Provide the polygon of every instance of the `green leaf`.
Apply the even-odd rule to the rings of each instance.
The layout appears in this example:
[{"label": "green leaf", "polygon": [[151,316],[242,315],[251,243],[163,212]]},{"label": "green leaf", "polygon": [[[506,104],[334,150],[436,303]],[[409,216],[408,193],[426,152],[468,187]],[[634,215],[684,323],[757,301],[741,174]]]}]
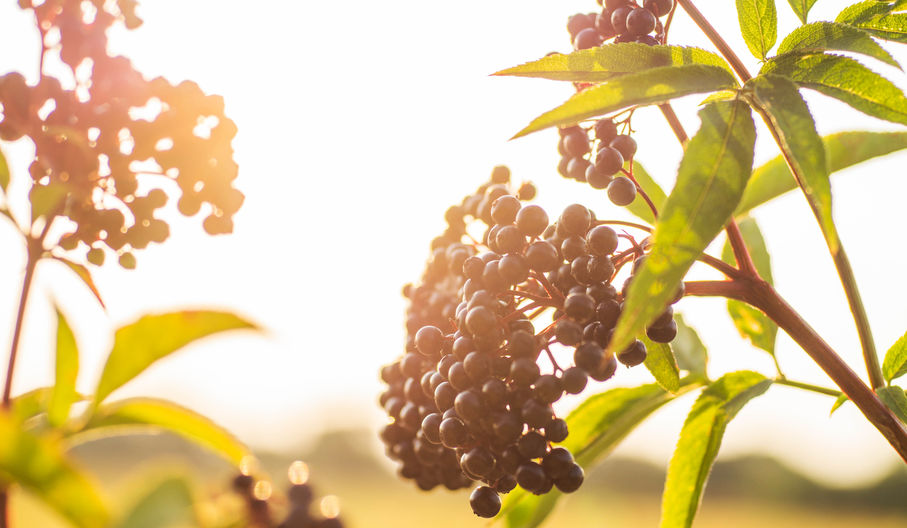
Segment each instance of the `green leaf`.
[{"label": "green leaf", "polygon": [[20,423],[7,413],[0,410],[0,481],[15,482],[25,488],[76,526],[83,528],[99,528],[106,526],[107,512],[100,495],[91,481],[66,460],[60,444],[47,438],[42,438],[22,429]]},{"label": "green leaf", "polygon": [[250,454],[249,450],[231,434],[205,417],[185,408],[168,401],[150,398],[130,398],[99,407],[82,430],[74,435],[72,441],[76,443],[101,436],[132,433],[136,430],[164,429],[183,437],[222,456],[236,465],[246,456]]},{"label": "green leaf", "polygon": [[31,204],[31,217],[33,223],[37,218],[46,216],[50,214],[64,202],[68,190],[64,184],[52,183],[48,185],[33,185],[29,193],[29,200]]},{"label": "green leaf", "polygon": [[[759,310],[745,303],[730,298],[727,303],[729,313],[739,333],[746,338],[755,346],[773,355],[778,327],[769,317]],[[754,219],[746,217],[738,222],[745,243],[754,262],[757,271],[762,278],[770,284],[773,283],[770,257],[767,250],[764,239],[757,223]],[[722,253],[722,259],[729,264],[734,264],[735,260],[731,244],[726,240]]]},{"label": "green leaf", "polygon": [[842,394],[838,396],[831,409],[829,415],[830,416],[839,408],[846,402],[850,400],[849,399],[846,394]]},{"label": "green leaf", "polygon": [[663,498],[661,528],[690,527],[700,504],[703,489],[719,449],[727,425],[749,400],[764,393],[772,382],[757,372],[739,371],[727,374],[709,385],[701,394],[694,404],[682,428],[677,446],[668,468]]},{"label": "green leaf", "polygon": [[826,50],[848,51],[869,56],[896,67],[900,68],[899,63],[865,31],[845,24],[826,22],[815,22],[796,29],[783,40],[778,49],[778,56],[790,52],[820,52]]},{"label": "green leaf", "polygon": [[674,318],[678,328],[677,336],[672,342],[672,348],[675,354],[679,368],[687,371],[693,374],[705,374],[708,358],[707,350],[705,346],[694,329],[686,324],[682,315],[676,312]]},{"label": "green leaf", "polygon": [[76,341],[71,329],[62,313],[57,309],[57,318],[58,322],[56,344],[55,381],[48,405],[48,421],[53,426],[58,426],[64,423],[68,418],[72,404],[78,400],[79,396],[76,390],[76,384],[79,368],[79,353]]},{"label": "green leaf", "polygon": [[816,0],[788,0],[790,5],[797,16],[803,24],[807,24],[807,16],[809,11],[812,7],[815,4]]},{"label": "green leaf", "polygon": [[879,387],[876,391],[879,397],[882,401],[903,423],[907,424],[907,395],[902,387],[895,386]]},{"label": "green leaf", "polygon": [[805,195],[818,221],[830,251],[834,254],[839,251],[840,245],[832,214],[832,196],[824,144],[816,131],[813,119],[795,84],[786,78],[774,75],[761,75],[748,82],[753,91],[753,101],[777,138],[791,165],[792,173],[800,176],[798,183]]},{"label": "green leaf", "polygon": [[[676,397],[665,391],[658,384],[648,384],[633,388],[618,388],[590,396],[566,417],[570,434],[562,445],[573,453],[577,463],[586,469],[611,453],[616,446],[639,424],[660,407]],[[509,527],[530,528],[540,525],[552,510],[562,495],[556,488],[542,496],[534,496],[519,487],[506,496],[501,511],[501,518]],[[683,380],[678,394],[688,392],[701,385],[701,377],[690,377]]]},{"label": "green leaf", "polygon": [[646,335],[642,335],[638,338],[646,345],[647,353],[644,363],[646,367],[655,378],[656,382],[663,388],[669,392],[676,393],[680,387],[679,369],[670,344],[652,342]]},{"label": "green leaf", "polygon": [[902,124],[907,124],[907,99],[899,88],[885,78],[852,59],[837,55],[816,53],[818,54],[790,54],[773,58],[766,62],[762,69],[763,74],[773,73],[789,77],[800,86],[810,88],[826,95],[837,99],[870,116]]},{"label": "green leaf", "polygon": [[[644,168],[643,166],[634,159],[632,166],[632,172],[637,182],[650,198],[657,208],[660,208],[666,199],[666,194],[659,185]],[[644,200],[635,200],[625,208],[630,212],[647,223],[652,224],[655,220],[652,211]]]},{"label": "green leaf", "polygon": [[885,378],[889,383],[894,379],[899,377],[907,373],[907,333],[901,337],[887,350],[883,361],[882,370]]},{"label": "green leaf", "polygon": [[625,75],[606,83],[588,88],[576,94],[562,105],[541,115],[513,137],[517,138],[549,127],[575,124],[583,120],[623,109],[631,106],[657,104],[690,94],[703,93],[736,87],[737,83],[731,73],[721,67],[705,65],[683,65],[662,67]]},{"label": "green leaf", "polygon": [[100,404],[110,393],[135,377],[156,361],[165,357],[196,340],[217,333],[235,329],[258,329],[255,325],[231,313],[214,311],[182,311],[155,315],[146,315],[135,322],[118,329],[115,334],[113,348],[110,353],[98,384],[94,398],[94,405]]},{"label": "green leaf", "polygon": [[47,404],[53,391],[53,387],[43,387],[29,391],[11,399],[10,415],[20,423],[47,411]]},{"label": "green leaf", "polygon": [[739,201],[752,168],[755,134],[754,124],[748,106],[741,101],[710,103],[699,112],[702,125],[687,147],[681,162],[676,183],[661,212],[652,237],[652,250],[632,281],[622,312],[609,345],[611,352],[622,350],[660,314],[673,296],[687,271],[727,222]]},{"label": "green leaf", "polygon": [[902,43],[907,42],[907,14],[893,12],[904,10],[907,5],[903,0],[892,3],[873,0],[868,0],[851,6],[842,11],[836,19],[837,22],[849,24],[867,31],[879,38]]},{"label": "green leaf", "polygon": [[10,181],[10,173],[8,164],[5,157],[0,150],[0,187],[5,195]]},{"label": "green leaf", "polygon": [[184,478],[176,477],[170,477],[154,485],[136,503],[116,526],[118,528],[165,528],[175,526],[197,525],[192,492],[188,483]]},{"label": "green leaf", "polygon": [[678,46],[650,46],[638,43],[615,43],[589,49],[576,51],[569,54],[553,54],[534,61],[500,71],[492,74],[498,76],[510,76],[529,77],[578,82],[602,82],[627,74],[659,67],[701,64],[721,67],[731,72],[730,68],[725,60],[717,55],[699,48]]},{"label": "green leaf", "polygon": [[774,45],[777,38],[777,15],[774,0],[736,0],[737,12],[742,35],[751,53],[758,59],[763,60]]},{"label": "green leaf", "polygon": [[81,279],[98,301],[102,308],[106,308],[103,300],[94,282],[90,272],[85,266],[71,261],[62,257],[52,257],[56,260],[63,263]]},{"label": "green leaf", "polygon": [[[833,173],[873,158],[907,148],[907,132],[874,132],[854,131],[832,134],[822,138],[828,161],[829,171]],[[779,156],[754,170],[735,215],[741,215],[753,208],[798,187],[783,158]]]}]

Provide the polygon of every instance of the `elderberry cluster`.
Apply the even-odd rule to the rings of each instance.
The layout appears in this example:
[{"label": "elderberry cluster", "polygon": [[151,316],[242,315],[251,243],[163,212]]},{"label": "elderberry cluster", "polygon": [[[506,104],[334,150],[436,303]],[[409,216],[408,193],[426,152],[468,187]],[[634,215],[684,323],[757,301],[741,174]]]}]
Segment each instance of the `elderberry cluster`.
[{"label": "elderberry cluster", "polygon": [[581,182],[586,182],[594,189],[607,189],[608,198],[616,205],[625,206],[630,204],[636,199],[637,187],[633,180],[623,174],[625,161],[631,161],[637,150],[636,141],[628,134],[618,134],[618,126],[612,118],[604,118],[595,122],[592,128],[595,140],[590,140],[589,131],[577,125],[559,129],[558,153],[562,156],[558,166],[558,172],[565,177]]},{"label": "elderberry cluster", "polygon": [[46,54],[56,54],[69,69],[74,81],[58,79],[43,72],[36,85],[29,85],[17,71],[0,77],[0,139],[10,142],[26,136],[35,146],[35,157],[28,170],[33,181],[30,196],[35,216],[70,218],[74,227],[58,243],[67,252],[81,247],[90,263],[102,265],[107,249],[116,253],[125,268],[135,267],[133,251],[168,239],[169,225],[154,215],[179,188],[178,210],[186,216],[195,216],[208,203],[203,227],[209,234],[232,233],[232,218],[245,198],[232,185],[238,171],[231,144],[237,128],[224,114],[223,98],[205,94],[195,83],[187,81],[174,85],[162,78],[146,80],[125,57],[108,55],[106,31],[119,19],[131,29],[142,23],[134,14],[135,1],[120,0],[116,2],[69,0],[47,1],[34,6],[30,0],[20,0],[21,7],[35,12]]},{"label": "elderberry cluster", "polygon": [[[566,494],[579,488],[585,475],[566,448],[554,446],[568,437],[567,423],[556,415],[552,405],[564,395],[582,393],[589,379],[604,381],[614,375],[619,361],[630,367],[645,361],[646,345],[638,339],[614,356],[605,352],[625,298],[612,284],[621,266],[644,256],[640,244],[618,253],[620,237],[614,229],[597,221],[591,210],[579,204],[569,205],[552,224],[544,208],[526,203],[506,185],[510,172],[498,167],[491,181],[447,212],[448,230],[432,243],[432,253],[419,284],[403,288],[408,299],[406,352],[400,359],[382,369],[381,376],[388,387],[379,400],[392,420],[381,432],[389,456],[401,463],[400,473],[426,491],[440,485],[453,490],[481,482],[469,498],[472,509],[480,517],[493,517],[501,508],[500,496],[518,485],[533,494],[543,494],[555,487]],[[668,342],[675,336],[662,329],[674,322],[670,307],[648,333],[652,341]],[[470,237],[469,227],[485,224],[481,244]],[[570,364],[562,369],[554,355],[566,356]]]},{"label": "elderberry cluster", "polygon": [[596,47],[613,38],[615,43],[626,42],[636,42],[648,45],[656,45],[662,43],[664,36],[664,27],[659,18],[669,13],[674,7],[674,0],[645,0],[641,7],[635,0],[605,0],[601,13],[575,14],[568,19],[567,28],[575,49],[580,50]]},{"label": "elderberry cluster", "polygon": [[[322,516],[314,515],[311,511],[315,496],[312,486],[308,482],[308,466],[297,460],[290,465],[289,470],[290,484],[286,491],[286,504],[272,504],[279,501],[275,501],[270,482],[263,480],[258,480],[250,474],[244,473],[235,476],[232,483],[232,489],[245,501],[248,519],[244,525],[266,528],[343,528],[344,524],[339,517],[339,508],[334,504],[325,509],[325,500],[322,501]],[[275,518],[284,517],[279,523]],[[281,515],[282,510],[286,513]]]}]

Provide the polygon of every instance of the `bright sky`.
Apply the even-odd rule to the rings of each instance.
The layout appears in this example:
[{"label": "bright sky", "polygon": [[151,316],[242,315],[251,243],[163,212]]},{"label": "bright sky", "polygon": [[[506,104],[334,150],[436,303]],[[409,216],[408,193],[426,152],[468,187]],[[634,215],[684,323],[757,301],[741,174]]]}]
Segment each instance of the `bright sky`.
[{"label": "bright sky", "polygon": [[[224,95],[227,113],[240,127],[234,145],[241,172],[236,185],[247,195],[232,236],[210,238],[200,228],[200,219],[182,220],[171,207],[172,240],[138,253],[138,269],[129,273],[109,264],[94,275],[109,308],[104,313],[76,280],[52,264],[40,266],[13,391],[17,393],[52,382],[51,296],[57,299],[76,331],[83,354],[79,390],[90,391],[97,380],[114,327],[147,312],[190,307],[217,307],[235,310],[269,328],[266,336],[242,335],[205,341],[157,364],[116,396],[152,395],[169,398],[207,414],[256,447],[293,449],[327,427],[378,427],[385,418],[377,405],[379,367],[399,355],[403,340],[401,284],[418,278],[431,240],[443,227],[443,211],[486,179],[493,164],[508,164],[517,180],[533,180],[541,187],[538,202],[552,213],[577,200],[594,208],[602,218],[627,216],[589,188],[557,177],[556,136],[551,130],[509,143],[508,138],[536,115],[562,102],[573,91],[569,85],[539,80],[490,78],[491,72],[570,47],[564,25],[569,14],[596,9],[595,1],[426,3],[407,0],[392,2],[237,2],[156,0],[140,6],[145,25],[136,32],[115,31],[112,44],[149,76],[196,80],[206,91]],[[849,403],[829,419],[830,398],[777,386],[747,406],[727,432],[721,456],[758,452],[773,454],[813,476],[844,485],[878,477],[899,459],[880,436]],[[903,224],[904,154],[840,173],[834,180],[836,219],[857,276],[879,348],[883,351],[907,329],[903,264],[907,255],[897,233]],[[858,372],[863,372],[857,337],[837,278],[818,229],[801,195],[793,193],[755,211],[772,253],[776,287]],[[686,299],[677,306],[711,349],[711,375],[745,367],[772,374],[771,358],[739,339],[719,299]],[[16,69],[36,78],[37,38],[31,18],[8,1],[0,10],[0,73]],[[660,182],[669,184],[682,152],[658,112],[649,108],[634,117],[640,159]],[[626,439],[619,452],[666,464],[692,398],[685,396]],[[0,319],[12,325],[24,256],[12,230],[0,226]],[[897,130],[813,94],[808,98],[822,134],[850,128]],[[783,334],[777,344],[778,359],[790,378],[831,386],[822,372]],[[732,2],[699,2],[752,70],[758,69],[739,36]],[[685,16],[676,17],[670,41],[713,49]],[[695,96],[674,105],[690,133],[697,128]],[[634,369],[593,390],[651,380],[645,369]],[[21,184],[28,149],[3,144]],[[821,0],[810,20],[831,20],[846,2]],[[775,156],[770,137],[761,129],[756,162]],[[796,22],[786,3],[778,1],[782,37]],[[906,86],[902,72],[873,61],[870,66]],[[905,47],[886,44],[898,60],[907,64]]]}]

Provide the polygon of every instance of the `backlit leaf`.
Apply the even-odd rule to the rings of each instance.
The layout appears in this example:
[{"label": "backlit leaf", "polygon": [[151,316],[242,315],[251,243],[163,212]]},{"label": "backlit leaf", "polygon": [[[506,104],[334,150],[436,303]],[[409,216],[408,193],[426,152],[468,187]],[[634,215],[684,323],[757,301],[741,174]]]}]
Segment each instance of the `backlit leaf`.
[{"label": "backlit leaf", "polygon": [[886,381],[890,382],[894,379],[899,377],[907,373],[907,333],[894,343],[888,350],[885,355],[882,366],[882,370]]},{"label": "backlit leaf", "polygon": [[898,62],[865,31],[845,24],[826,22],[815,22],[796,29],[783,40],[778,49],[778,55],[790,52],[813,52],[829,50],[847,51],[861,54],[875,58],[890,65],[900,68]]},{"label": "backlit leaf", "polygon": [[686,324],[682,315],[683,314],[675,313],[674,318],[678,328],[677,335],[671,344],[680,369],[685,370],[693,374],[705,374],[708,358],[707,350],[705,346],[694,329]]},{"label": "backlit leaf", "polygon": [[646,335],[642,335],[638,338],[646,345],[647,353],[644,363],[646,367],[655,378],[658,384],[668,391],[673,393],[678,391],[680,387],[679,369],[670,344],[653,342]]},{"label": "backlit leaf", "polygon": [[10,173],[8,164],[5,157],[0,150],[0,188],[6,194],[10,179]]},{"label": "backlit leaf", "polygon": [[882,401],[903,423],[907,424],[907,395],[902,387],[895,386],[879,387],[876,391],[879,397]]},{"label": "backlit leaf", "polygon": [[797,16],[803,24],[807,24],[807,19],[808,13],[811,8],[815,4],[816,0],[788,0],[790,5]]},{"label": "backlit leaf", "polygon": [[[666,194],[659,185],[644,168],[643,166],[634,159],[633,164],[633,175],[637,182],[656,206],[656,208],[660,208],[663,204],[666,198]],[[638,198],[626,207],[628,211],[649,224],[653,224],[655,220],[652,211],[642,198]]]},{"label": "backlit leaf", "polygon": [[892,3],[874,0],[868,0],[851,6],[842,11],[836,19],[836,22],[849,24],[867,31],[878,38],[903,43],[907,42],[907,13],[897,11],[907,10],[907,2],[900,0]]},{"label": "backlit leaf", "polygon": [[157,483],[147,491],[145,495],[138,500],[120,522],[116,524],[116,528],[165,528],[176,526],[198,525],[195,514],[192,492],[188,483],[184,478],[172,477]]},{"label": "backlit leaf", "polygon": [[99,292],[94,282],[90,272],[85,266],[71,261],[65,258],[59,257],[54,257],[54,259],[64,264],[79,277],[88,288],[98,301],[102,308],[106,308]]},{"label": "backlit leaf", "polygon": [[48,404],[48,420],[51,425],[58,426],[65,422],[68,417],[72,404],[77,401],[79,397],[76,391],[76,382],[79,370],[79,351],[72,331],[62,313],[57,309],[57,325],[55,375],[55,383]]},{"label": "backlit leaf", "polygon": [[742,35],[751,53],[758,59],[764,59],[777,40],[777,15],[774,0],[736,0],[738,18]]}]

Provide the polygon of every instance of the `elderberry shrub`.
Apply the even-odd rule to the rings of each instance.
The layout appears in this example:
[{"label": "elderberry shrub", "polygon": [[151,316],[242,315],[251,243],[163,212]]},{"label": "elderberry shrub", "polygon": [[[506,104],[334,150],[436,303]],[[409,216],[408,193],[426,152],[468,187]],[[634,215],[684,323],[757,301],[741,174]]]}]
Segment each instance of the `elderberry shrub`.
[{"label": "elderberry shrub", "polygon": [[[614,356],[606,352],[626,292],[611,285],[621,267],[641,259],[645,248],[633,242],[633,247],[620,252],[618,232],[598,220],[590,209],[580,204],[569,205],[554,219],[539,205],[528,204],[508,185],[509,173],[497,168],[492,179],[446,212],[447,230],[430,244],[432,250],[419,283],[403,287],[408,300],[405,354],[382,369],[381,376],[387,387],[379,401],[391,419],[380,434],[390,457],[400,463],[399,473],[425,491],[441,486],[454,490],[480,483],[468,499],[475,515],[492,518],[501,508],[500,496],[518,485],[533,494],[543,494],[554,488],[570,493],[582,484],[583,471],[568,450],[554,446],[569,437],[567,423],[556,415],[552,405],[566,394],[579,394],[590,379],[603,382],[614,375],[619,362],[627,366],[639,365],[646,357],[646,347],[639,339]],[[665,342],[672,340],[673,312],[670,308],[648,329],[651,340]],[[554,353],[569,359],[562,369]],[[582,152],[585,147],[571,143],[572,152]]]}]

